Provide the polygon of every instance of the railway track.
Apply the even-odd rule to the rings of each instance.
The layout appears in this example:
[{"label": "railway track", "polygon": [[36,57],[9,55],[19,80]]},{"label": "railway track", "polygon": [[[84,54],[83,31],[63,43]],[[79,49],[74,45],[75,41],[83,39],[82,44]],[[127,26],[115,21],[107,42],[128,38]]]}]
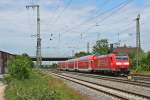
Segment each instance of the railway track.
[{"label": "railway track", "polygon": [[106,80],[111,81],[123,83],[133,85],[145,87],[150,88],[150,83],[148,82],[141,81],[135,80],[130,80],[123,78],[114,77],[104,76],[92,74],[83,73],[71,72],[66,72],[65,70],[65,73],[74,74],[80,76],[81,75],[87,77],[98,79]]},{"label": "railway track", "polygon": [[148,81],[150,82],[150,76],[147,75],[143,76],[145,75],[141,75],[131,74],[131,77],[132,75],[135,80]]},{"label": "railway track", "polygon": [[56,72],[47,72],[50,74],[64,79],[67,80],[71,81],[76,83],[87,87],[97,91],[102,92],[106,94],[114,97],[115,98],[123,100],[150,100],[150,97],[148,96],[147,96],[140,94],[135,93],[127,91],[112,87],[104,85],[98,84],[99,83],[90,82],[86,80],[81,79],[73,77],[74,76],[68,76],[60,74],[62,73]]}]

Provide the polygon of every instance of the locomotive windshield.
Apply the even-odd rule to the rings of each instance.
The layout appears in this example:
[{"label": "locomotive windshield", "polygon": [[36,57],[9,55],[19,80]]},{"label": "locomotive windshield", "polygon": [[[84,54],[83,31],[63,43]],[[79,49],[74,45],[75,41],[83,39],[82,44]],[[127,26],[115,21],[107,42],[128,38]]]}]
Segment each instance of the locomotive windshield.
[{"label": "locomotive windshield", "polygon": [[116,60],[128,60],[128,56],[116,56]]}]

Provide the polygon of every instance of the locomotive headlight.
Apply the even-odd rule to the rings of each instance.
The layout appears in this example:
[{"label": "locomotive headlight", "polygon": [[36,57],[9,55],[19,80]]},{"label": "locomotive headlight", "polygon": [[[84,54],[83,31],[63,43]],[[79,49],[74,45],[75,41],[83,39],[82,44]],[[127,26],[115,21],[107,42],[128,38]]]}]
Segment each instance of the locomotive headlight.
[{"label": "locomotive headlight", "polygon": [[129,65],[129,62],[125,62],[122,64],[126,65]]},{"label": "locomotive headlight", "polygon": [[116,62],[116,65],[121,65],[123,63],[120,62]]}]

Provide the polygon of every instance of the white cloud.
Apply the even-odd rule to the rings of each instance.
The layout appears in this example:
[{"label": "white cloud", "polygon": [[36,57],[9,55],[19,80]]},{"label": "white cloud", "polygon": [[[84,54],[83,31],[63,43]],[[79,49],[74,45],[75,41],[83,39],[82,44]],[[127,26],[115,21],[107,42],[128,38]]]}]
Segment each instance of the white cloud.
[{"label": "white cloud", "polygon": [[[83,22],[90,17],[92,11],[99,9],[93,5],[86,5],[78,7],[70,7],[62,13],[58,20],[56,21],[57,15],[58,17],[65,5],[64,1],[59,2],[56,0],[40,0],[37,2],[33,2],[40,4],[41,22],[42,47],[43,55],[46,56],[48,55],[53,56],[68,56],[72,54],[72,50],[75,49],[75,51],[86,50],[86,44],[89,40],[92,47],[95,42],[98,38],[98,33],[100,33],[99,38],[108,38],[112,42],[117,42],[117,33],[120,32],[120,39],[122,39],[122,42],[129,44],[127,45],[135,46],[135,32],[135,20],[134,20],[139,12],[142,12],[141,17],[141,23],[150,23],[149,19],[150,15],[149,11],[150,7],[145,5],[150,4],[148,0],[146,2],[144,6],[140,8],[133,3],[115,13],[106,20],[104,20],[101,24],[101,20],[106,16],[101,16],[97,19],[90,22],[85,25],[77,26],[79,24]],[[9,51],[13,53],[21,53],[26,52],[31,55],[35,55],[36,38],[29,37],[36,32],[36,11],[31,9],[27,11],[25,7],[29,2],[28,0],[4,0],[0,2],[0,30],[0,48],[3,50]],[[142,47],[146,50],[150,50],[148,42],[149,42],[149,24],[142,24],[141,27],[141,37]],[[87,31],[85,31],[93,25],[97,25],[95,24],[97,23],[102,26],[96,26]],[[67,30],[75,26],[77,27],[73,31],[65,32]],[[123,32],[122,31],[129,27],[134,27],[130,29]],[[52,37],[50,37],[51,32],[53,34],[52,41],[48,40]],[[83,37],[81,40],[81,33],[83,33]],[[132,33],[132,36],[129,36],[129,33]],[[59,39],[59,32],[60,34],[60,42]],[[75,48],[68,48],[72,46]],[[47,47],[53,47],[48,49]],[[5,5],[10,5],[6,7]],[[59,8],[56,10],[57,6]],[[55,9],[52,8],[55,7]]]}]

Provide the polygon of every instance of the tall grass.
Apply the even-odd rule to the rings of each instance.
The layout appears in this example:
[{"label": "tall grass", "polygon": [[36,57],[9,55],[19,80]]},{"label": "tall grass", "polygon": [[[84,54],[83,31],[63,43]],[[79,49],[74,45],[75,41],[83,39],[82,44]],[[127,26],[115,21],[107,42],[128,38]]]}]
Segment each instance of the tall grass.
[{"label": "tall grass", "polygon": [[6,95],[5,96],[6,100],[79,100],[84,99],[83,97],[76,92],[70,88],[69,88],[65,85],[63,81],[53,78],[45,74],[39,73],[41,72],[34,71],[31,75],[29,79],[21,80],[13,79],[8,85],[5,92]]}]

